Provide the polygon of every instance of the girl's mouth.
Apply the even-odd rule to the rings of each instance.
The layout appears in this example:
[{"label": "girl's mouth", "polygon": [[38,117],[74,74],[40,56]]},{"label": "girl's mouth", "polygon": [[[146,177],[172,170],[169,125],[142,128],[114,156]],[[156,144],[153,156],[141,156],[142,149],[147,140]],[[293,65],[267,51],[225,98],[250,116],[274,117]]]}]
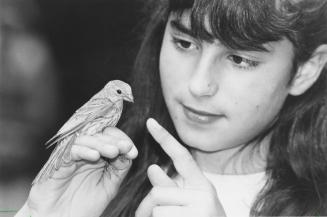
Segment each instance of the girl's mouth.
[{"label": "girl's mouth", "polygon": [[184,114],[185,114],[186,118],[193,122],[199,123],[202,124],[208,124],[213,122],[220,118],[221,118],[225,115],[217,114],[201,110],[195,109],[191,107],[184,105],[182,105]]}]

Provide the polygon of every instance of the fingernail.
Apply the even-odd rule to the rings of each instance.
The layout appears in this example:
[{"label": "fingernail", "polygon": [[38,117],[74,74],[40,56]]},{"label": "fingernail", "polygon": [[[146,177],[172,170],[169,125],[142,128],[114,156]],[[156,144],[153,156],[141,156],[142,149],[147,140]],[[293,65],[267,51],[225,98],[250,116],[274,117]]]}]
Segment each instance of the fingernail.
[{"label": "fingernail", "polygon": [[152,118],[150,118],[147,120],[147,124],[148,128],[151,128],[155,130],[160,129],[160,126],[156,120]]},{"label": "fingernail", "polygon": [[134,145],[133,145],[132,149],[126,154],[126,157],[130,159],[133,159],[137,157],[138,153],[138,151]]}]

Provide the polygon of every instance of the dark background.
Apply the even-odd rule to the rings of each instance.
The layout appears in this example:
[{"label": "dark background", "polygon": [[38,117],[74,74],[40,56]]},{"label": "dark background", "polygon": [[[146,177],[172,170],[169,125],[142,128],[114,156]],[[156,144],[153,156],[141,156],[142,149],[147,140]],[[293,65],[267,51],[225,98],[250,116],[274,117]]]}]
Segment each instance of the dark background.
[{"label": "dark background", "polygon": [[45,34],[53,51],[54,57],[62,69],[58,74],[60,82],[60,89],[63,93],[65,104],[65,112],[84,101],[102,86],[106,83],[108,79],[124,77],[125,72],[129,72],[135,51],[134,49],[138,41],[137,34],[137,22],[140,15],[137,10],[140,9],[140,1],[126,0],[121,0],[117,1],[113,0],[55,0],[38,0],[42,17],[42,30]]},{"label": "dark background", "polygon": [[50,154],[51,150],[46,150],[44,144],[74,112],[79,107],[104,86],[109,80],[118,79],[129,81],[129,74],[140,42],[142,29],[141,25],[144,21],[142,0],[0,0],[0,22],[1,26],[0,39],[1,58],[0,63],[0,178],[0,211],[6,209],[18,209],[26,199],[30,187],[30,183]]}]

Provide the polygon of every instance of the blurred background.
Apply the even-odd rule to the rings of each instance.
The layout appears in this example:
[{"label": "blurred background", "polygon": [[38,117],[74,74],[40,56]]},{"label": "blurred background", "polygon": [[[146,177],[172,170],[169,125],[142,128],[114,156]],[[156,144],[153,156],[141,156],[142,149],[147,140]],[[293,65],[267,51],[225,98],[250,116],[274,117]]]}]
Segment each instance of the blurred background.
[{"label": "blurred background", "polygon": [[0,167],[0,217],[15,215],[14,211],[19,209],[27,198],[31,182],[50,154],[51,150],[46,150],[44,144],[72,114],[80,106],[94,94],[101,89],[108,80],[117,79],[129,81],[128,74],[131,68],[140,40],[140,22],[142,5],[140,0],[0,0]]}]

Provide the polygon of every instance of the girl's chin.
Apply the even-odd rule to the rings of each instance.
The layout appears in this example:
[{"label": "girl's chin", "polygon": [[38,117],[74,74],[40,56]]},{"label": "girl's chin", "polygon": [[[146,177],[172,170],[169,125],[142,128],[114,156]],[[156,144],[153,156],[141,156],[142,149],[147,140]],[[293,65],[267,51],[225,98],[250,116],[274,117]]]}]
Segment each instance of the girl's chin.
[{"label": "girl's chin", "polygon": [[189,147],[193,149],[196,149],[208,152],[217,151],[217,144],[219,144],[218,142],[214,142],[208,138],[210,138],[210,137],[190,132],[180,132],[179,135],[180,139]]},{"label": "girl's chin", "polygon": [[221,133],[209,133],[205,131],[201,131],[193,130],[182,128],[182,130],[177,129],[178,134],[180,138],[183,142],[184,144],[193,149],[196,149],[205,152],[215,152],[233,148],[240,145],[238,144],[243,144],[241,140],[234,140],[237,138],[229,138],[227,134],[222,135]]}]

